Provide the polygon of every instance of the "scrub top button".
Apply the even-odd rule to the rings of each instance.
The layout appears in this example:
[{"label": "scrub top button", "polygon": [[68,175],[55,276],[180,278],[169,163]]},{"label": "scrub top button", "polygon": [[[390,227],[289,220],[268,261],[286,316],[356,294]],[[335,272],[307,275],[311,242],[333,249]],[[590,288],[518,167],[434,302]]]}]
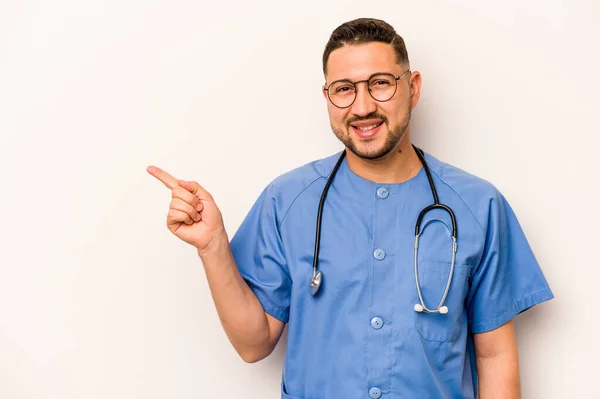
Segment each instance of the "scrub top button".
[{"label": "scrub top button", "polygon": [[384,199],[388,197],[389,193],[389,192],[386,188],[382,187],[377,190],[377,194],[379,198]]},{"label": "scrub top button", "polygon": [[383,326],[383,320],[379,317],[373,317],[371,321],[371,326],[375,329],[377,330],[382,328]]},{"label": "scrub top button", "polygon": [[382,393],[380,389],[376,387],[372,387],[369,391],[369,397],[373,399],[377,399],[380,398]]},{"label": "scrub top button", "polygon": [[382,249],[376,249],[373,254],[374,258],[378,260],[382,260],[384,259],[386,255],[384,250]]}]

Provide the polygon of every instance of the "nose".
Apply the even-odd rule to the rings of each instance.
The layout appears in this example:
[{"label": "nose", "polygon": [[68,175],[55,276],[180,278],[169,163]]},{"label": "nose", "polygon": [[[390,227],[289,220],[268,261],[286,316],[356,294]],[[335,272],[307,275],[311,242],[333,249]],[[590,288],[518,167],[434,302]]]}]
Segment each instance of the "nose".
[{"label": "nose", "polygon": [[[368,91],[368,82],[362,82],[356,86],[356,98],[351,108],[352,113],[358,116],[365,116],[375,112],[377,108],[376,101],[373,99]],[[365,83],[364,86],[362,83]]]}]

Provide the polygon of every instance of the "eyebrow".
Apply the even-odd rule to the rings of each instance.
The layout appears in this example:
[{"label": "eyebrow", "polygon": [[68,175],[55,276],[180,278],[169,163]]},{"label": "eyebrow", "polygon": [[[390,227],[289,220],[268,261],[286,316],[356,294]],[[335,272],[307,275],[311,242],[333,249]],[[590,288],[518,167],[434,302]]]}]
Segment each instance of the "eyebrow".
[{"label": "eyebrow", "polygon": [[[332,82],[345,81],[354,82],[367,80],[374,76],[374,75],[383,74],[391,74],[395,77],[396,77],[393,72],[389,72],[379,71],[380,72],[375,72],[370,75],[369,76],[367,79],[362,79],[355,81],[352,80],[348,78],[340,79],[333,80]],[[327,82],[324,83],[327,84]]]}]

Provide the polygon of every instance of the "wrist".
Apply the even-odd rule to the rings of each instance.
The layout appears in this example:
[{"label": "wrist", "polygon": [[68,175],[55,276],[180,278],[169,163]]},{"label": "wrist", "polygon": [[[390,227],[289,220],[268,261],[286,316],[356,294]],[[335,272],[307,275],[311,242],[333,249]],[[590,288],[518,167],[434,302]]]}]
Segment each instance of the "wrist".
[{"label": "wrist", "polygon": [[201,248],[199,247],[197,248],[197,252],[200,258],[203,260],[223,252],[223,251],[228,249],[229,245],[229,240],[226,232],[223,229],[223,231],[214,236],[214,237],[206,246]]}]

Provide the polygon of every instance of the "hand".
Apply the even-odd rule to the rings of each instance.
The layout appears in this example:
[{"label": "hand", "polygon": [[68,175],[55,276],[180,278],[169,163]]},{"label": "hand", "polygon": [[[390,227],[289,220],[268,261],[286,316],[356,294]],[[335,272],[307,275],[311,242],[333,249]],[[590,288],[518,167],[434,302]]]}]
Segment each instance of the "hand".
[{"label": "hand", "polygon": [[184,241],[196,247],[199,252],[207,250],[210,245],[225,234],[225,230],[221,214],[210,193],[203,188],[198,183],[179,180],[157,167],[150,165],[147,169],[148,173],[160,180],[164,185],[172,191],[172,199],[167,217],[167,226],[171,232]]}]

